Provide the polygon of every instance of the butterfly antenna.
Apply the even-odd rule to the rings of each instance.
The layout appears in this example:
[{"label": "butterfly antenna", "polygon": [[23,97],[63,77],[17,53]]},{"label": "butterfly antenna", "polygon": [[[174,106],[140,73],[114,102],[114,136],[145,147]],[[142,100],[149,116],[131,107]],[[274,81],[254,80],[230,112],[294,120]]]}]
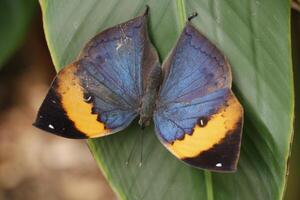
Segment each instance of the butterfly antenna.
[{"label": "butterfly antenna", "polygon": [[126,162],[126,165],[127,167],[132,157],[134,151],[137,145],[138,141],[138,137],[136,137],[134,144],[131,150]]},{"label": "butterfly antenna", "polygon": [[143,166],[142,165],[143,157],[143,147],[144,133],[143,135],[144,131],[144,128],[141,129],[140,139],[141,147],[140,160],[139,167]]},{"label": "butterfly antenna", "polygon": [[149,5],[146,5],[145,12],[144,10],[144,15],[148,15],[149,13],[149,9],[150,9]]},{"label": "butterfly antenna", "polygon": [[198,16],[198,13],[197,12],[193,12],[188,18],[188,21],[190,21],[194,18]]}]

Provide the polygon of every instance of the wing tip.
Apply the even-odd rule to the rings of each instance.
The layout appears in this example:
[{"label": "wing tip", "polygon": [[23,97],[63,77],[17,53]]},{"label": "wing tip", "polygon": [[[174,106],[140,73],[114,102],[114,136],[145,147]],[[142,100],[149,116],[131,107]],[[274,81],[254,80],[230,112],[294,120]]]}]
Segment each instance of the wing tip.
[{"label": "wing tip", "polygon": [[38,115],[37,119],[32,124],[32,126],[49,133],[59,136],[70,139],[87,139],[88,137],[84,134],[77,130],[73,127],[64,128],[58,127],[54,127],[56,126],[50,123],[46,123],[48,118],[44,119],[39,118],[40,115]]},{"label": "wing tip", "polygon": [[181,161],[182,161],[189,166],[190,166],[197,169],[206,170],[214,172],[225,173],[235,173],[237,170],[237,162],[236,162],[231,165],[227,166],[222,166],[221,164],[223,163],[216,163],[215,166],[206,166],[202,164],[200,165],[197,163],[193,162],[193,158],[189,158],[187,159],[181,159]]},{"label": "wing tip", "polygon": [[70,120],[63,107],[61,103],[61,98],[57,91],[57,80],[54,80],[42,104],[39,109],[35,122],[32,124],[33,126],[50,133],[67,138],[77,139],[81,139],[88,138],[87,136],[76,128],[72,120]]},{"label": "wing tip", "polygon": [[204,169],[217,172],[224,172],[233,173],[237,171],[237,167],[240,154],[240,150],[242,133],[243,121],[243,117],[241,117],[234,130],[227,133],[227,136],[223,140],[216,144],[211,148],[206,151],[202,152],[198,155],[194,157],[186,158],[182,158],[181,160],[190,165],[197,168]]},{"label": "wing tip", "polygon": [[223,173],[235,173],[237,170],[237,162],[232,163],[232,165],[224,166],[222,166],[222,163],[216,163],[213,167],[213,165],[204,166],[206,165],[197,163],[197,158],[195,157],[196,158],[191,158],[179,159],[184,162],[183,163],[188,165],[189,166],[197,169],[206,170],[214,172]]}]

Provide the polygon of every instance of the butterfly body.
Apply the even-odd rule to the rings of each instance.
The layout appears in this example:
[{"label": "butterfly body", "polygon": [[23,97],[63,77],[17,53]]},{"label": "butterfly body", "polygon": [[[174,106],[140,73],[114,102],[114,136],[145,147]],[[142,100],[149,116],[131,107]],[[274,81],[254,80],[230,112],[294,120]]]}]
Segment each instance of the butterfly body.
[{"label": "butterfly body", "polygon": [[144,14],[117,26],[107,29],[91,39],[81,52],[77,60],[61,70],[54,80],[45,99],[40,108],[34,125],[49,132],[68,138],[90,138],[107,136],[125,129],[139,115],[139,124],[143,129],[153,121],[155,126],[155,131],[162,144],[177,158],[194,167],[207,169],[215,171],[231,172],[236,170],[240,146],[243,121],[243,109],[231,90],[231,84],[232,80],[230,66],[223,54],[203,35],[188,21],[175,46],[161,66],[158,55],[150,41],[147,31],[147,10]]},{"label": "butterfly body", "polygon": [[150,121],[152,120],[154,110],[155,110],[157,97],[158,93],[158,90],[161,83],[162,73],[160,65],[158,65],[153,68],[148,77],[147,82],[145,93],[142,99],[140,114],[139,125],[143,128],[150,125]]}]

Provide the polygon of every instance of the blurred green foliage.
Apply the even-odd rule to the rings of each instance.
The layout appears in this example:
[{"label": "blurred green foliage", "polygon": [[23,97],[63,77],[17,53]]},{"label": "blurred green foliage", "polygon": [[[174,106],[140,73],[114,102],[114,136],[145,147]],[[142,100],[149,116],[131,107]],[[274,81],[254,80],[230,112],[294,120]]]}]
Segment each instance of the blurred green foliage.
[{"label": "blurred green foliage", "polygon": [[295,110],[294,137],[291,156],[290,161],[290,165],[288,181],[287,187],[286,200],[296,200],[300,199],[300,191],[299,187],[300,183],[300,157],[298,154],[300,151],[300,36],[300,12],[293,9],[291,23],[292,31],[292,48],[294,76],[295,94]]},{"label": "blurred green foliage", "polygon": [[1,0],[0,3],[0,69],[4,64],[7,59],[15,52],[20,45],[23,40],[29,25],[33,14],[38,3],[37,0]]}]

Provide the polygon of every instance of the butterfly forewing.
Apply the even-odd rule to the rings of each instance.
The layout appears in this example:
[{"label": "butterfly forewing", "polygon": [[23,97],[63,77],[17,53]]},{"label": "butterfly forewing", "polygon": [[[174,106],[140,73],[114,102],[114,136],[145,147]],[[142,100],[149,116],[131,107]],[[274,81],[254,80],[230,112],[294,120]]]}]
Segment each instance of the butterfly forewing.
[{"label": "butterfly forewing", "polygon": [[160,90],[155,112],[154,113],[154,121],[157,134],[161,141],[176,157],[189,164],[195,167],[218,171],[235,171],[239,154],[243,118],[243,109],[231,90],[231,75],[230,66],[220,51],[188,21],[175,47],[163,65],[164,79]]},{"label": "butterfly forewing", "polygon": [[35,124],[35,126],[52,133],[66,137],[73,138],[87,138],[104,136],[121,130],[127,127],[134,118],[138,115],[138,111],[144,90],[144,77],[146,77],[149,70],[158,60],[157,54],[148,37],[147,28],[147,10],[144,14],[129,21],[106,30],[94,37],[85,47],[79,56],[78,60],[66,67],[58,73],[49,90],[48,94],[40,108]]}]

